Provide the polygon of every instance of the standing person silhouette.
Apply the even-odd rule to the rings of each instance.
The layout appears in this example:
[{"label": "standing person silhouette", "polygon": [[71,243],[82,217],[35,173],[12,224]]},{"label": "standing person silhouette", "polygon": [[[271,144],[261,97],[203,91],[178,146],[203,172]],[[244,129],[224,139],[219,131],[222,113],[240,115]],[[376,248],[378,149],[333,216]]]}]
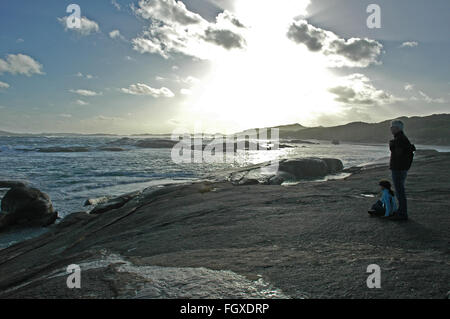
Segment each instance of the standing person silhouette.
[{"label": "standing person silhouette", "polygon": [[409,140],[404,133],[404,124],[401,120],[396,120],[391,122],[391,132],[395,138],[390,141],[390,149],[391,153],[390,164],[390,168],[392,172],[392,177],[397,197],[399,203],[399,207],[397,211],[391,219],[396,220],[408,220],[407,203],[407,199],[405,189],[405,183],[409,169],[410,169],[413,161],[415,146],[411,144]]}]

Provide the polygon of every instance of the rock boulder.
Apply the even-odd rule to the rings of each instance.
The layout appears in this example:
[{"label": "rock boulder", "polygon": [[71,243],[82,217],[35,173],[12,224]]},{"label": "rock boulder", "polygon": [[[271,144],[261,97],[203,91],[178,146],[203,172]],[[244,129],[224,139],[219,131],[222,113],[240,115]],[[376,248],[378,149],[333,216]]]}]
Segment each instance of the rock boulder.
[{"label": "rock boulder", "polygon": [[267,171],[268,163],[254,165],[231,173],[227,179],[236,185],[245,185],[256,184],[255,180],[260,184],[279,185],[287,181],[298,181],[308,179],[320,178],[324,176],[341,172],[344,168],[343,164],[339,159],[325,158],[299,158],[295,159],[289,159],[281,160],[277,168]]},{"label": "rock boulder", "polygon": [[54,209],[51,201],[48,195],[34,188],[23,186],[13,188],[7,192],[1,202],[0,225],[0,229],[16,225],[27,227],[44,227],[54,223],[57,218],[57,213]]},{"label": "rock boulder", "polygon": [[279,170],[293,175],[297,179],[311,178],[320,176],[324,176],[328,174],[328,167],[324,160],[313,158],[302,158],[300,159],[291,159],[284,161],[280,162]]}]

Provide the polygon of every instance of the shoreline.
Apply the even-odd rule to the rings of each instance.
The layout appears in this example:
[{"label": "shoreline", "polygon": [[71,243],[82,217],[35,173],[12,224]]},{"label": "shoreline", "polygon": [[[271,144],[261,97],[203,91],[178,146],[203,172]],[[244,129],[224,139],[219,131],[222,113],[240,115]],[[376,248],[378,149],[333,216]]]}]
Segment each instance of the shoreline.
[{"label": "shoreline", "polygon": [[[367,217],[367,209],[374,200],[379,179],[389,177],[387,165],[360,169],[345,179],[322,182],[308,181],[292,186],[257,185],[235,186],[225,182],[203,182],[171,186],[155,191],[144,191],[120,207],[94,215],[83,213],[71,214],[40,237],[25,241],[0,251],[0,273],[5,274],[0,280],[0,298],[41,298],[44,290],[46,298],[134,298],[135,289],[142,298],[177,298],[173,291],[155,293],[155,284],[146,275],[150,271],[159,278],[171,278],[174,285],[178,282],[177,271],[192,269],[189,274],[198,279],[202,269],[210,270],[219,277],[220,271],[230,271],[255,284],[259,279],[282,295],[292,298],[445,298],[450,280],[448,243],[450,224],[448,216],[449,173],[440,169],[450,163],[450,154],[429,152],[418,156],[408,178],[407,189],[409,195],[411,220],[404,224]],[[76,291],[68,290],[65,284],[66,276],[54,276],[70,264],[97,263],[116,255],[129,264],[124,268],[114,261],[83,271],[83,289]],[[379,263],[383,273],[382,289],[371,290],[366,287],[366,266]],[[233,298],[237,296],[230,281],[217,280],[214,288],[219,292]],[[209,297],[197,293],[206,287],[201,284],[184,293],[203,298]]]}]

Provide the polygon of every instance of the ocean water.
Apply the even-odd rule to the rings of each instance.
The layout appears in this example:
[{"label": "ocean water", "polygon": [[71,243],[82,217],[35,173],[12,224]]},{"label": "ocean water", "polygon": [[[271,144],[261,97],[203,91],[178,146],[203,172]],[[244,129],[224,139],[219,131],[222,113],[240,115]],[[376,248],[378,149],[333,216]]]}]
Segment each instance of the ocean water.
[{"label": "ocean water", "polygon": [[[0,180],[19,180],[24,181],[48,194],[51,198],[54,206],[62,218],[71,213],[86,210],[83,204],[89,198],[118,195],[152,186],[197,180],[221,170],[245,166],[279,158],[314,157],[329,157],[342,159],[345,167],[349,167],[369,163],[389,155],[388,145],[371,145],[349,144],[333,145],[327,141],[314,145],[298,145],[298,147],[270,151],[245,151],[238,155],[233,163],[197,164],[175,164],[171,158],[171,149],[148,149],[138,148],[130,144],[121,146],[127,150],[121,152],[101,151],[101,147],[108,146],[121,137],[67,137],[34,136],[30,137],[0,137]],[[89,147],[90,152],[58,153],[44,153],[36,151],[37,148],[60,147],[76,147]],[[31,232],[23,232],[19,234],[0,234],[0,248],[24,238]],[[440,148],[440,150],[449,151],[450,149]],[[42,230],[32,232],[39,234]]]}]

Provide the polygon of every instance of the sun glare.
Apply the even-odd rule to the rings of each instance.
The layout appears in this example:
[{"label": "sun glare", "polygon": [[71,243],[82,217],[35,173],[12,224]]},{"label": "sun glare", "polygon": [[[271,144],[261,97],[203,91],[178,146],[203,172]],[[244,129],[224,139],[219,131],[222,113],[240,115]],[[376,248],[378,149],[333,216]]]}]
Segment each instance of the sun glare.
[{"label": "sun glare", "polygon": [[286,37],[288,28],[294,17],[305,14],[308,1],[294,1],[290,0],[278,1],[258,1],[258,11],[249,0],[240,0],[236,5],[236,14],[247,27],[246,32],[247,48],[241,51],[231,51],[216,57],[210,74],[204,79],[204,88],[197,94],[192,96],[187,105],[191,120],[201,122],[205,130],[214,131],[222,130],[231,131],[247,128],[269,126],[297,122],[309,124],[317,116],[324,113],[328,114],[338,112],[339,108],[327,90],[336,79],[327,68],[322,56],[310,52],[303,46],[297,45]]}]

